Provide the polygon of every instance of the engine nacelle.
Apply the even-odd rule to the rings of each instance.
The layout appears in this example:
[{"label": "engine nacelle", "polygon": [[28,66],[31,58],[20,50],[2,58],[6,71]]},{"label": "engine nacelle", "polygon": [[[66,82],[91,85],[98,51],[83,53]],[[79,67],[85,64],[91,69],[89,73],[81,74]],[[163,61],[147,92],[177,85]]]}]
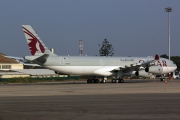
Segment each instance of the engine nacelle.
[{"label": "engine nacelle", "polygon": [[156,74],[157,75],[162,74],[163,70],[164,69],[160,66],[149,66],[151,67],[146,67],[145,70],[146,72]]},{"label": "engine nacelle", "polygon": [[140,71],[136,71],[135,74],[136,76],[145,77],[151,77],[152,75],[152,73],[148,73],[143,70],[138,70]]}]

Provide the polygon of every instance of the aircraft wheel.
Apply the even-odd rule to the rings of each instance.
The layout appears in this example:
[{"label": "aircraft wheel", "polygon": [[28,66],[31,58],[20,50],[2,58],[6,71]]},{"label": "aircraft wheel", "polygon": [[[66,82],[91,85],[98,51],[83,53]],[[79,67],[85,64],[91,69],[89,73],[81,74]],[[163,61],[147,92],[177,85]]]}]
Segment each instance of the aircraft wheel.
[{"label": "aircraft wheel", "polygon": [[164,79],[162,78],[160,78],[160,81],[164,81]]},{"label": "aircraft wheel", "polygon": [[120,81],[117,79],[116,78],[115,83],[118,83]]},{"label": "aircraft wheel", "polygon": [[101,79],[101,83],[105,83],[107,81],[103,79],[102,81]]},{"label": "aircraft wheel", "polygon": [[121,78],[120,83],[124,83],[124,80],[122,79]]},{"label": "aircraft wheel", "polygon": [[95,79],[91,79],[91,83],[95,83]]},{"label": "aircraft wheel", "polygon": [[91,83],[91,80],[89,79],[88,78],[87,83]]},{"label": "aircraft wheel", "polygon": [[110,82],[115,83],[115,79],[111,79],[113,80]]},{"label": "aircraft wheel", "polygon": [[95,83],[98,83],[101,82],[97,79],[95,79]]}]

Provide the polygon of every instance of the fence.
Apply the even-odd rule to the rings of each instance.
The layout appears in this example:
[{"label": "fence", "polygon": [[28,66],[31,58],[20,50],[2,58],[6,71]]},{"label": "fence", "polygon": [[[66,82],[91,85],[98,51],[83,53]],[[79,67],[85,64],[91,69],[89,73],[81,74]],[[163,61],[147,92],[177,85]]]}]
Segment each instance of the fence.
[{"label": "fence", "polygon": [[21,78],[23,77],[15,78],[0,78],[0,82],[2,83],[6,83],[11,82],[12,83],[16,83],[21,82],[19,83],[23,82],[21,83],[31,82],[29,83],[34,82],[42,82],[49,81],[47,82],[55,81],[59,81],[74,80],[79,80],[80,78],[80,76],[69,76],[65,77],[29,77]]}]

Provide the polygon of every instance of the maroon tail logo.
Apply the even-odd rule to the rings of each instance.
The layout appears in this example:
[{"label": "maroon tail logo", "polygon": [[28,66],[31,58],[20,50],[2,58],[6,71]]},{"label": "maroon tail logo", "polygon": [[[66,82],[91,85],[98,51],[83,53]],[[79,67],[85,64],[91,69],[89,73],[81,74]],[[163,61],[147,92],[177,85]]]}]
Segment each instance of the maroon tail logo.
[{"label": "maroon tail logo", "polygon": [[35,51],[39,51],[43,53],[45,52],[45,49],[41,43],[30,31],[23,27],[24,31],[24,33],[25,33],[31,37],[32,38],[27,39],[30,41],[28,45],[32,55],[33,55],[37,52]]}]

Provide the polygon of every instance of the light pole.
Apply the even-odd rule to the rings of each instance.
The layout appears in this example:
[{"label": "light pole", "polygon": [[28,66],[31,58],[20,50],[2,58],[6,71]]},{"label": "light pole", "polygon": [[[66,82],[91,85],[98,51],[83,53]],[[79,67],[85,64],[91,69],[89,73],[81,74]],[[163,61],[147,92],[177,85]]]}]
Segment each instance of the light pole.
[{"label": "light pole", "polygon": [[165,7],[165,12],[168,12],[168,36],[169,50],[169,61],[170,59],[170,12],[172,12],[172,8],[171,7],[167,7],[166,9]]}]

